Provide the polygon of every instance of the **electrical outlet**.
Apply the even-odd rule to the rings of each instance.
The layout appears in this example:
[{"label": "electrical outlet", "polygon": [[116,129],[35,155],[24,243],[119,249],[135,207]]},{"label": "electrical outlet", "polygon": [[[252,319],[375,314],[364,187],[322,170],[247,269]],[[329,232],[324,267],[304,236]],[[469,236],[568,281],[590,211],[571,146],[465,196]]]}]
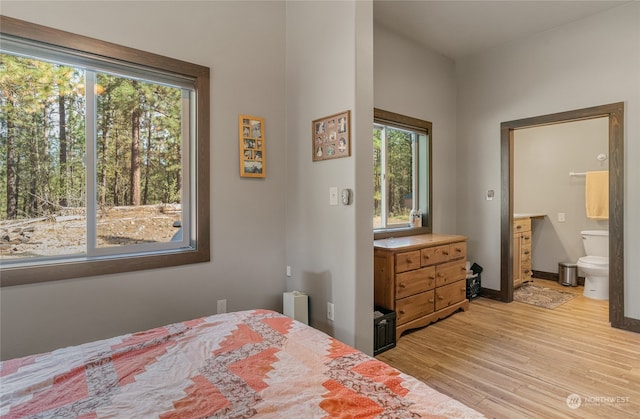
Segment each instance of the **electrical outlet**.
[{"label": "electrical outlet", "polygon": [[286,275],[287,277],[291,277],[292,275],[291,270],[291,266],[288,266],[287,264],[286,269]]},{"label": "electrical outlet", "polygon": [[566,221],[566,217],[565,213],[564,213],[560,212],[562,213],[558,213],[558,222],[564,222]]},{"label": "electrical outlet", "polygon": [[328,302],[327,305],[327,318],[332,321],[334,320],[334,304],[330,302]]},{"label": "electrical outlet", "polygon": [[227,299],[217,300],[217,314],[226,313],[227,311]]}]

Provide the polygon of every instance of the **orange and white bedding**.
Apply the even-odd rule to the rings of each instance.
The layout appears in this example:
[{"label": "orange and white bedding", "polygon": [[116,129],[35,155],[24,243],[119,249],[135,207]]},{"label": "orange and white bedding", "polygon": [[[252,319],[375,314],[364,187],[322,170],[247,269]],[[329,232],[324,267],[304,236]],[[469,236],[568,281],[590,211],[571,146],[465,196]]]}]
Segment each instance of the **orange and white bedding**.
[{"label": "orange and white bedding", "polygon": [[275,312],[264,310],[255,310],[216,315],[136,333],[0,363],[0,417],[5,418],[97,418],[104,417],[135,418],[256,417],[277,418],[307,418],[346,417],[373,418],[458,417],[471,418],[482,417],[479,413],[434,390],[417,380],[340,342],[321,332]]}]

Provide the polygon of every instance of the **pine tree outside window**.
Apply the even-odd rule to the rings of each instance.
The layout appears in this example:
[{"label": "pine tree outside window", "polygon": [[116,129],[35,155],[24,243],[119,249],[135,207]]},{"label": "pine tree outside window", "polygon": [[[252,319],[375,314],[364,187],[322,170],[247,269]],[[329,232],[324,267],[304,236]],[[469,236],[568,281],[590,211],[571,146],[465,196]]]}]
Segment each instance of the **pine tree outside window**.
[{"label": "pine tree outside window", "polygon": [[[3,17],[0,66],[0,196],[7,197],[0,202],[0,264],[3,286],[198,262],[209,260],[208,213],[208,146],[209,72],[207,68]],[[62,44],[51,44],[51,34]]]},{"label": "pine tree outside window", "polygon": [[409,228],[411,210],[419,210],[422,214],[422,227],[411,231],[415,233],[431,232],[432,207],[431,202],[431,123],[429,122],[374,108],[373,142],[374,150],[374,211],[373,226],[376,238],[381,238],[386,235],[405,234]]}]

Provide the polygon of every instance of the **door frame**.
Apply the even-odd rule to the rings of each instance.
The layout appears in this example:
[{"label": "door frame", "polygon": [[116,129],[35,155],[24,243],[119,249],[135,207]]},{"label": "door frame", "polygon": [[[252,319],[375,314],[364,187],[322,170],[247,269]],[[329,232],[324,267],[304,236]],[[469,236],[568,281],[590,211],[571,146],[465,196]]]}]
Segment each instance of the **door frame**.
[{"label": "door frame", "polygon": [[505,302],[513,302],[513,236],[514,130],[602,117],[608,117],[609,127],[609,245],[610,256],[609,273],[609,320],[613,327],[640,332],[640,320],[624,317],[624,166],[624,102],[610,104],[505,122],[501,123],[501,283],[498,299]]}]

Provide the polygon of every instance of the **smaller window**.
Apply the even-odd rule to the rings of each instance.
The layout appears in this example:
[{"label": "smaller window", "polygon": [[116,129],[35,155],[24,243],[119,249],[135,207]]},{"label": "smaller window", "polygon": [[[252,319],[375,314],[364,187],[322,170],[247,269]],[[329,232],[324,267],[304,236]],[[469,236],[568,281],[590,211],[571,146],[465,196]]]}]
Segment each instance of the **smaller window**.
[{"label": "smaller window", "polygon": [[[373,227],[377,234],[396,230],[403,234],[408,230],[419,232],[430,232],[432,215],[431,194],[431,123],[374,108],[373,142],[374,148],[374,210]],[[422,213],[421,229],[410,228],[410,217],[412,210]]]}]

